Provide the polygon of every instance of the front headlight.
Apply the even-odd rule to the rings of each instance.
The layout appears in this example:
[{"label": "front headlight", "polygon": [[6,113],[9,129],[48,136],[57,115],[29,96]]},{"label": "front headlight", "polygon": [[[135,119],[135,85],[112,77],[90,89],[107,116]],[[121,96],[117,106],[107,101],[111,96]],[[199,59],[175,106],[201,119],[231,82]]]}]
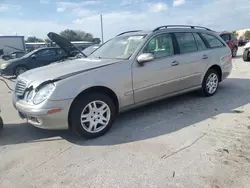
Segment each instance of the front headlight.
[{"label": "front headlight", "polygon": [[5,69],[8,65],[8,63],[5,63],[1,65],[1,69]]},{"label": "front headlight", "polygon": [[34,104],[39,104],[43,102],[44,101],[49,98],[50,94],[51,95],[55,88],[55,85],[53,83],[49,83],[51,84],[48,84],[42,87],[35,95],[33,101]]}]

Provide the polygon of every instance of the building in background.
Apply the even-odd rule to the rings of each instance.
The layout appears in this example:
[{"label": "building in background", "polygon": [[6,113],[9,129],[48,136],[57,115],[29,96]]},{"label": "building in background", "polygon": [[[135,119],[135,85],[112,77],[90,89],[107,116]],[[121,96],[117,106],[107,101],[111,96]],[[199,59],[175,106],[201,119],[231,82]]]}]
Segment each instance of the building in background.
[{"label": "building in background", "polygon": [[24,36],[0,36],[0,51],[4,54],[9,54],[15,51],[21,51],[26,52],[26,48],[24,38]]}]

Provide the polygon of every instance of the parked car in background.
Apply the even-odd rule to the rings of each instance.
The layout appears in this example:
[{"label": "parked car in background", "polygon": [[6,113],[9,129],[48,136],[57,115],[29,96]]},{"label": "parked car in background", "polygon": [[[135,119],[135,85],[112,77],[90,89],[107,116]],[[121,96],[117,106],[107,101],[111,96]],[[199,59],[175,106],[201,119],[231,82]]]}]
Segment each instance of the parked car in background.
[{"label": "parked car in background", "polygon": [[10,60],[2,64],[0,68],[0,73],[6,75],[13,75],[18,76],[28,70],[48,65],[53,62],[60,60],[66,57],[67,55],[63,49],[57,48],[51,47],[53,48],[43,48],[35,50],[26,54],[20,58]]},{"label": "parked car in background", "polygon": [[243,60],[247,62],[250,61],[250,42],[249,42],[242,48],[244,48],[243,59]]},{"label": "parked car in background", "polygon": [[[110,129],[115,119],[119,112],[143,105],[168,97],[196,90],[200,90],[203,95],[207,97],[213,96],[217,92],[220,82],[228,77],[232,69],[232,58],[231,51],[227,45],[216,33],[209,29],[195,26],[162,26],[150,31],[128,31],[120,34],[103,44],[88,57],[70,60],[28,71],[17,78],[15,90],[13,94],[13,104],[19,113],[20,117],[28,120],[32,125],[45,129],[70,129],[77,132],[85,138],[94,138],[102,135]],[[51,33],[49,37],[54,41],[63,49],[67,48],[67,44],[61,42],[58,35]]]},{"label": "parked car in background", "polygon": [[247,40],[241,40],[241,38],[238,42],[238,46],[245,46],[247,42]]},{"label": "parked car in background", "polygon": [[89,47],[86,48],[82,51],[87,57],[93,53],[96,49],[100,47],[99,43],[98,45],[93,45]]},{"label": "parked car in background", "polygon": [[15,51],[13,52],[9,53],[11,54],[2,55],[2,59],[6,60],[6,61],[10,59],[20,58],[21,57],[25,55],[25,52],[23,51]]},{"label": "parked car in background", "polygon": [[238,47],[238,40],[234,35],[234,34],[228,32],[224,32],[220,34],[220,36],[227,44],[231,50],[233,58],[234,57],[238,56],[237,55]]}]

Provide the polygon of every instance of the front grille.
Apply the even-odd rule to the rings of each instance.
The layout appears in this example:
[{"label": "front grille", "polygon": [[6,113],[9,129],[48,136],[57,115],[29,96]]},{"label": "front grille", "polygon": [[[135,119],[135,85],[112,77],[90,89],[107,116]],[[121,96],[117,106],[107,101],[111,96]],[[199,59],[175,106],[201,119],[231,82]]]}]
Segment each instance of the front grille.
[{"label": "front grille", "polygon": [[22,80],[18,80],[16,84],[15,90],[15,94],[19,97],[23,97],[25,92],[25,90],[27,86],[26,82]]}]

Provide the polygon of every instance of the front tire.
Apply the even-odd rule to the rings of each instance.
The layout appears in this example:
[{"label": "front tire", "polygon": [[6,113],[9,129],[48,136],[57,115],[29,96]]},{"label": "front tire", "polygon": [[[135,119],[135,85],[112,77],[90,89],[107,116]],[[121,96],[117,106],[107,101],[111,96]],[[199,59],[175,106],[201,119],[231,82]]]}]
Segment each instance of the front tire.
[{"label": "front tire", "polygon": [[74,131],[78,133],[83,137],[89,139],[95,138],[103,135],[110,129],[115,119],[116,115],[116,108],[114,104],[114,103],[110,97],[104,94],[98,93],[91,93],[78,98],[74,102],[72,107],[70,113],[69,121]]},{"label": "front tire", "polygon": [[10,60],[10,57],[8,56],[4,56],[3,59],[3,60],[7,61]]},{"label": "front tire", "polygon": [[209,69],[206,74],[203,80],[202,85],[202,93],[205,97],[209,97],[214,95],[217,91],[219,86],[219,75],[217,70],[213,69]]},{"label": "front tire", "polygon": [[246,62],[250,61],[250,56],[249,49],[246,49],[243,54],[243,60]]},{"label": "front tire", "polygon": [[14,75],[17,77],[21,74],[27,71],[27,68],[24,66],[17,66],[14,70]]}]

